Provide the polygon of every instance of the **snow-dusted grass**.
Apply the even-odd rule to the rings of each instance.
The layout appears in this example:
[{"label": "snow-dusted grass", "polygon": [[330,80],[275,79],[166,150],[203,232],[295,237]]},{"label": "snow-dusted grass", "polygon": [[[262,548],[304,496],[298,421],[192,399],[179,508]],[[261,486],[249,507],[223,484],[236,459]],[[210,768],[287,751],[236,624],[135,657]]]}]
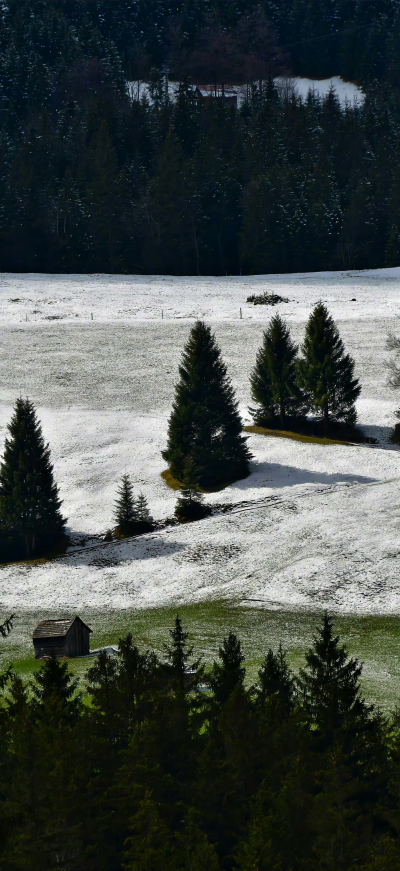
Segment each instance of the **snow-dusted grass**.
[{"label": "snow-dusted grass", "polygon": [[[98,635],[115,642],[119,615],[134,622],[140,610],[185,607],[218,608],[221,600],[262,614],[253,631],[271,614],[310,614],[326,606],[343,615],[397,615],[400,610],[399,560],[400,556],[400,452],[387,442],[399,401],[386,387],[386,332],[398,329],[400,269],[366,272],[214,279],[145,277],[6,275],[0,277],[0,321],[2,329],[0,368],[0,439],[2,443],[15,398],[20,393],[35,400],[46,438],[50,441],[57,476],[74,543],[91,544],[48,564],[7,566],[0,569],[0,603],[2,611],[15,610],[20,616],[19,643],[25,656],[29,650],[29,634],[39,616],[78,612],[85,619],[92,613]],[[249,374],[267,322],[277,310],[289,321],[295,340],[301,342],[307,316],[319,298],[326,302],[355,361],[364,388],[358,404],[359,422],[367,434],[379,439],[378,447],[312,444],[255,434],[248,435],[253,458],[250,477],[206,498],[213,506],[231,504],[232,510],[190,525],[169,528],[138,539],[102,545],[89,537],[104,533],[112,521],[112,505],[119,476],[129,471],[138,491],[146,492],[152,514],[158,519],[173,515],[176,495],[161,478],[167,423],[181,351],[195,317],[202,317],[212,324],[234,382],[245,424],[250,424]],[[290,301],[272,309],[245,303],[249,294],[267,291],[284,293]],[[259,637],[251,642],[257,651]]]},{"label": "snow-dusted grass", "polygon": [[[193,656],[203,655],[208,665],[216,657],[222,638],[231,628],[240,637],[246,657],[247,680],[250,684],[256,680],[257,672],[269,646],[276,649],[281,641],[287,650],[289,662],[296,672],[304,663],[304,654],[311,644],[316,625],[320,624],[322,612],[275,610],[252,607],[239,608],[225,602],[210,602],[183,606],[179,609],[184,625],[190,632],[190,639],[195,648]],[[398,620],[395,616],[336,615],[335,629],[346,642],[350,653],[357,656],[364,662],[363,689],[368,699],[375,701],[384,709],[391,709],[398,702],[400,661]],[[90,641],[93,649],[101,645],[114,644],[130,630],[142,649],[154,649],[162,659],[164,655],[164,643],[169,640],[168,631],[173,625],[176,610],[170,607],[141,610],[112,610],[86,609],[85,616],[89,625],[95,629]],[[32,658],[31,627],[40,619],[55,612],[46,612],[42,609],[20,614],[13,633],[3,644],[2,649],[6,651],[7,658],[23,676],[30,676],[42,663]],[[69,667],[82,678],[93,662],[87,659],[69,660]]]}]

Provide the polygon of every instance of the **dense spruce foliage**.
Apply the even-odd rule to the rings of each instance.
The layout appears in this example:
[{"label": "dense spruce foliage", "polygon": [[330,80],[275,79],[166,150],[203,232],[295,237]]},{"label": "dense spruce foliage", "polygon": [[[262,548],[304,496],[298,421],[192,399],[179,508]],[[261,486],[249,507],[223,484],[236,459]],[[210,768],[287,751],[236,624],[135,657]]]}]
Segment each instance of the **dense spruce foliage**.
[{"label": "dense spruce foliage", "polygon": [[[303,430],[324,429],[326,435],[339,424],[349,432],[353,431],[357,416],[355,403],[361,392],[361,386],[355,375],[355,364],[353,358],[346,353],[337,327],[325,304],[319,301],[312,311],[307,322],[300,357],[296,346],[291,339],[289,328],[279,314],[275,315],[263,335],[263,343],[257,354],[255,366],[250,376],[251,396],[258,405],[250,410],[257,425],[276,427],[278,421],[282,429]],[[313,417],[306,417],[311,410]]]},{"label": "dense spruce foliage", "polygon": [[189,455],[189,459],[185,462],[184,471],[181,482],[181,492],[175,508],[175,515],[180,522],[199,520],[212,513],[210,507],[204,504],[204,499],[202,494],[199,489],[199,477],[193,461]]},{"label": "dense spruce foliage", "polygon": [[353,426],[356,421],[356,412],[355,403],[361,392],[361,386],[354,374],[355,364],[353,358],[346,353],[338,329],[325,304],[319,302],[312,312],[306,325],[305,336],[302,348],[302,354],[297,363],[298,369],[298,382],[308,400],[309,405],[316,414],[322,414],[326,430],[330,421],[342,421]]},{"label": "dense spruce foliage", "polygon": [[271,420],[279,419],[282,431],[286,426],[287,417],[292,418],[298,416],[306,411],[306,404],[298,384],[296,361],[298,349],[291,339],[289,328],[278,313],[271,319],[268,329],[264,332],[262,345],[257,354],[255,367],[250,377],[251,393],[253,400],[258,404],[258,408],[252,410],[256,424],[267,425]]},{"label": "dense spruce foliage", "polygon": [[57,485],[54,478],[49,445],[44,442],[40,423],[37,418],[35,407],[29,399],[18,398],[16,402],[14,413],[8,428],[9,437],[5,439],[4,453],[0,467],[0,559],[15,558],[24,555],[28,558],[49,548],[63,538],[66,521],[61,514],[61,502]]},{"label": "dense spruce foliage", "polygon": [[234,391],[218,346],[210,327],[202,321],[197,321],[193,327],[183,353],[179,371],[180,378],[175,390],[175,397],[169,422],[167,447],[162,453],[163,458],[169,463],[172,474],[180,483],[184,483],[184,477],[191,476],[184,489],[195,489],[196,483],[208,489],[248,475],[250,455],[245,438],[242,434],[242,423]]},{"label": "dense spruce foliage", "polygon": [[[115,0],[111,3],[59,1],[0,0],[0,269],[13,271],[138,272],[186,274],[250,273],[368,267],[398,265],[400,256],[399,161],[400,8],[396,0],[260,0]],[[362,108],[341,107],[332,93],[323,101],[312,95],[306,102],[277,92],[269,78],[260,87],[261,77],[284,70],[312,77],[338,75],[361,82],[368,96]],[[197,102],[187,78],[226,81],[236,73],[249,84],[248,100],[239,110],[216,101]],[[153,102],[130,100],[125,82],[138,78],[151,80]],[[166,64],[182,82],[176,104],[169,101],[160,71]]]},{"label": "dense spruce foliage", "polygon": [[398,715],[388,721],[364,701],[360,687],[361,667],[335,637],[331,618],[325,615],[298,677],[293,676],[282,648],[267,651],[254,686],[247,685],[244,654],[239,639],[231,631],[223,641],[211,670],[204,672],[178,617],[171,631],[163,663],[151,652],[140,652],[129,635],[120,641],[118,657],[101,653],[87,674],[86,688],[77,686],[65,661],[46,660],[28,684],[17,675],[6,675],[0,698],[0,865],[8,871],[195,871],[353,871],[396,871],[400,862],[399,814],[400,734]]},{"label": "dense spruce foliage", "polygon": [[133,490],[133,486],[129,475],[125,473],[122,477],[117,493],[117,498],[115,504],[114,517],[116,524],[116,534],[122,536],[131,536],[151,531],[154,527],[154,522],[149,510],[146,497],[141,493],[136,499]]}]

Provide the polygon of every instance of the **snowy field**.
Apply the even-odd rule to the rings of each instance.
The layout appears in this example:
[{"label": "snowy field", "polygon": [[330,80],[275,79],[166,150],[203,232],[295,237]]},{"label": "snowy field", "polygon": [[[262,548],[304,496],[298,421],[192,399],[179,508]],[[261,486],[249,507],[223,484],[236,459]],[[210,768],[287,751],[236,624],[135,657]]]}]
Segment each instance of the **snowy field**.
[{"label": "snowy field", "polygon": [[[36,618],[71,613],[109,615],[110,625],[118,624],[118,613],[140,613],[149,608],[198,607],[217,602],[279,614],[313,614],[326,606],[346,619],[351,615],[395,618],[400,612],[400,451],[387,443],[400,399],[386,387],[385,342],[388,330],[400,332],[400,270],[216,279],[208,278],[0,275],[1,358],[0,363],[0,444],[4,439],[16,396],[27,395],[36,403],[45,434],[49,441],[73,544],[72,552],[52,562],[0,568],[0,613],[17,611],[26,655]],[[107,545],[99,540],[112,523],[113,500],[120,475],[129,471],[137,492],[143,489],[156,520],[172,516],[176,497],[159,475],[166,466],[159,453],[166,443],[167,423],[182,349],[195,318],[204,318],[213,326],[236,389],[244,422],[249,423],[249,376],[264,328],[276,310],[288,320],[295,340],[301,342],[307,317],[318,299],[325,301],[337,322],[348,350],[354,355],[363,390],[358,405],[359,425],[380,442],[375,446],[323,446],[255,435],[248,437],[253,457],[250,477],[208,497],[217,513],[197,524],[169,527],[139,538]],[[247,296],[267,290],[289,297],[289,303],[272,308],[246,304]]]}]

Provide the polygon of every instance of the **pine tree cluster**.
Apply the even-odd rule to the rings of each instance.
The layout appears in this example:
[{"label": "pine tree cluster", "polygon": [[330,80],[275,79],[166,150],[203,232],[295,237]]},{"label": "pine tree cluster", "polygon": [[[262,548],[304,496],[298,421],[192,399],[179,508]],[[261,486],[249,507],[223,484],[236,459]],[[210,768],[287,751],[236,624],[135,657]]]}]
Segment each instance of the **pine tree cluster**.
[{"label": "pine tree cluster", "polygon": [[[161,455],[169,463],[170,471],[182,488],[175,512],[179,520],[199,519],[207,514],[207,507],[202,504],[201,487],[209,491],[249,475],[251,456],[242,433],[242,424],[234,391],[214,335],[205,323],[198,321],[192,329],[183,353],[169,425],[167,446]],[[320,418],[326,436],[333,425],[340,423],[353,428],[356,421],[355,403],[362,389],[354,374],[354,361],[345,350],[336,325],[323,303],[317,303],[307,322],[301,357],[291,339],[289,329],[278,313],[273,317],[263,339],[250,380],[251,394],[259,408],[250,409],[257,423],[266,426],[274,425],[278,419],[282,430],[298,428],[308,423],[307,415],[311,410],[318,424]]]},{"label": "pine tree cluster", "polygon": [[[396,266],[400,256],[399,182],[399,55],[400,9],[395,0],[310,0],[306,3],[295,0],[170,0],[115,0],[108,4],[74,2],[36,3],[33,14],[30,0],[2,0],[0,38],[0,267],[2,271],[156,273],[221,275]],[[290,72],[313,77],[339,75],[362,83],[367,96],[363,106],[341,105],[332,92],[323,100],[312,93],[305,101],[277,90],[272,79],[284,66]],[[248,98],[238,110],[217,100],[197,101],[188,78],[225,82],[238,71],[248,86]],[[174,61],[180,85],[177,102],[169,100],[161,70]],[[141,98],[136,86],[131,100],[125,82],[145,78],[150,84],[152,102]],[[271,35],[269,57],[265,58],[256,33]],[[247,55],[235,54],[235,39],[247,40]],[[259,32],[252,22],[258,8],[266,18]],[[215,20],[207,55],[210,15]]]},{"label": "pine tree cluster", "polygon": [[257,355],[256,364],[250,379],[252,396],[260,408],[252,410],[257,423],[269,425],[279,418],[281,429],[296,427],[309,411],[322,418],[324,429],[327,435],[331,423],[343,422],[353,428],[356,421],[355,403],[361,392],[361,387],[354,373],[355,366],[353,358],[346,353],[336,325],[324,304],[320,302],[315,307],[308,320],[300,356],[290,337],[289,329],[279,314],[273,317],[263,337],[263,344]]},{"label": "pine tree cluster", "polygon": [[154,527],[154,522],[149,511],[146,498],[142,492],[135,500],[133,492],[133,486],[129,475],[123,474],[118,491],[115,506],[115,519],[117,527],[117,534],[124,537],[151,531]]},{"label": "pine tree cluster", "polygon": [[0,685],[0,773],[1,817],[0,866],[8,871],[111,871],[314,871],[397,871],[400,864],[400,828],[399,824],[400,730],[398,713],[386,718],[364,700],[360,683],[362,668],[334,633],[333,621],[327,614],[318,629],[298,675],[292,673],[284,649],[268,650],[252,687],[246,679],[245,656],[239,639],[232,630],[222,641],[215,662],[207,670],[194,652],[179,616],[169,635],[163,662],[154,653],[139,651],[130,635],[120,640],[118,657],[101,652],[81,684],[74,679],[66,662],[48,658],[26,684],[20,675],[8,674]]}]

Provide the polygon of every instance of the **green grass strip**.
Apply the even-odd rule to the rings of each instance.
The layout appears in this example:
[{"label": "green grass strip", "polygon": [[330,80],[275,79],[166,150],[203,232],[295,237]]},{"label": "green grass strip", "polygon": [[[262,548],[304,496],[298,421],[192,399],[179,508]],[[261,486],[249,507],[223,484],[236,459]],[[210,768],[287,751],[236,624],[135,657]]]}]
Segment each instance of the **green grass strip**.
[{"label": "green grass strip", "polygon": [[244,427],[245,432],[253,433],[262,435],[288,439],[305,443],[328,445],[345,445],[349,446],[350,442],[304,435],[288,431],[284,431],[265,428],[260,426],[253,425]]}]

